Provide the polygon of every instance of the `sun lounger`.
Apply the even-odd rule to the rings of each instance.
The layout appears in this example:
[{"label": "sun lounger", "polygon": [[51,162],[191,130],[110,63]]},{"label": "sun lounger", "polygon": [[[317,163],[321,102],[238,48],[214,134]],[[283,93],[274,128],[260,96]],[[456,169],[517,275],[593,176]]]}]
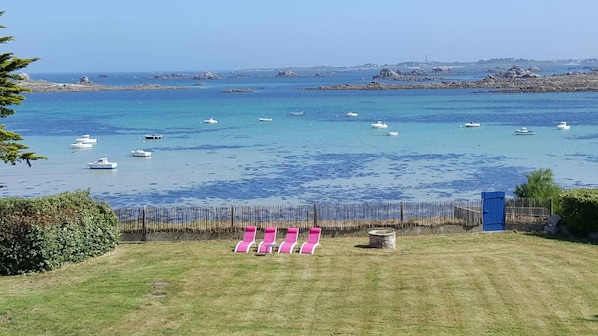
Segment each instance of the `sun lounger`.
[{"label": "sun lounger", "polygon": [[310,229],[307,242],[304,242],[301,246],[299,254],[313,254],[315,250],[316,247],[320,245],[320,242],[319,244],[321,229],[319,228],[310,228]]},{"label": "sun lounger", "polygon": [[281,244],[278,250],[279,253],[292,253],[294,249],[297,244],[299,232],[299,228],[293,227],[292,228],[288,228],[286,237],[285,241]]},{"label": "sun lounger", "polygon": [[271,253],[273,249],[276,245],[276,240],[277,228],[275,227],[266,227],[263,241],[259,243],[258,248],[258,253]]},{"label": "sun lounger", "polygon": [[257,229],[256,226],[247,226],[245,230],[244,237],[242,241],[238,242],[238,243],[235,248],[234,252],[241,252],[248,253],[251,247],[255,244],[256,244],[255,240],[256,234]]}]

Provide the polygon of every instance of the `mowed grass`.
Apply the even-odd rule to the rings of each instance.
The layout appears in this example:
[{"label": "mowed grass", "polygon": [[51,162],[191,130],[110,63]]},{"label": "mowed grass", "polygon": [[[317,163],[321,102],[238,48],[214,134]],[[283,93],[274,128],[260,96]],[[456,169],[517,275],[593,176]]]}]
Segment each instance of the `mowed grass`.
[{"label": "mowed grass", "polygon": [[334,238],[322,237],[322,245],[314,255],[275,255],[237,254],[231,252],[237,241],[152,242],[145,244],[121,244],[112,253],[48,273],[0,278],[0,335],[594,335],[598,334],[598,246],[557,240],[510,232],[501,233],[440,236],[397,237],[397,250],[362,249],[369,241],[367,236]]}]

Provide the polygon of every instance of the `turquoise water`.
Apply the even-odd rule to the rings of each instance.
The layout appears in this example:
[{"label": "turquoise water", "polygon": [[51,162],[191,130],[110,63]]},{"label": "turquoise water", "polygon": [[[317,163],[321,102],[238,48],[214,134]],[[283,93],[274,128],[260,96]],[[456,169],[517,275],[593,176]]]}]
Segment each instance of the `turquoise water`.
[{"label": "turquoise water", "polygon": [[[186,86],[184,90],[68,93],[30,93],[14,115],[5,120],[6,128],[22,134],[33,151],[50,158],[27,165],[0,165],[0,196],[38,196],[78,189],[90,189],[94,197],[105,200],[115,207],[150,205],[204,205],[346,203],[477,199],[482,191],[504,191],[511,196],[516,185],[525,182],[524,174],[538,168],[552,168],[558,184],[564,187],[596,187],[598,183],[598,93],[509,94],[474,93],[469,90],[319,91],[298,89],[338,83],[367,83],[375,72],[329,74],[325,77],[272,78],[270,74],[210,81],[201,86],[190,80],[149,81],[146,74],[110,74],[109,78],[89,77],[95,82],[116,85],[147,83]],[[83,133],[99,139],[94,149],[72,150],[68,146]],[[114,171],[89,170],[86,163],[105,156],[119,164]],[[40,78],[52,81],[71,82],[78,79],[75,75],[59,74]],[[536,136],[516,136],[512,133],[522,126],[538,131]],[[130,151],[137,149],[152,151],[152,158],[129,157]],[[390,125],[386,130],[372,129],[370,123],[380,120]],[[253,93],[223,93],[229,88],[252,88]],[[556,126],[561,120],[573,125],[569,131],[557,131]],[[163,133],[162,140],[144,140],[144,134]],[[464,128],[463,124],[472,120],[482,123],[481,128]],[[358,112],[358,117],[348,118],[343,115],[348,111]],[[290,111],[305,111],[304,116],[290,116]],[[217,124],[202,123],[210,117],[217,119]],[[386,131],[398,131],[398,137],[386,136]],[[272,118],[272,122],[260,122],[258,118]]]}]

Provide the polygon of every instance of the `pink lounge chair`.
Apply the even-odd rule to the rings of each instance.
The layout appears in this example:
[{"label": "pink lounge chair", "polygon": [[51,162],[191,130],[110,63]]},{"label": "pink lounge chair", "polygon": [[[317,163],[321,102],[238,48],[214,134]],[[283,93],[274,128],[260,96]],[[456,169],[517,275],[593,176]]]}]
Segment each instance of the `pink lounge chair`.
[{"label": "pink lounge chair", "polygon": [[276,245],[276,240],[277,228],[275,227],[266,227],[263,241],[259,243],[258,248],[258,253],[271,253],[273,249]]},{"label": "pink lounge chair", "polygon": [[321,228],[310,228],[310,229],[307,242],[305,242],[301,245],[299,253],[302,254],[313,254],[315,250],[316,247],[320,245],[319,241],[320,239]]},{"label": "pink lounge chair", "polygon": [[238,242],[238,243],[235,248],[234,252],[239,252],[248,253],[251,247],[255,244],[256,244],[255,240],[256,234],[257,229],[256,226],[247,226],[245,230],[244,236],[242,241]]},{"label": "pink lounge chair", "polygon": [[299,232],[299,228],[293,227],[289,228],[288,228],[286,237],[285,241],[281,244],[278,250],[278,253],[292,253],[294,249],[297,244]]}]

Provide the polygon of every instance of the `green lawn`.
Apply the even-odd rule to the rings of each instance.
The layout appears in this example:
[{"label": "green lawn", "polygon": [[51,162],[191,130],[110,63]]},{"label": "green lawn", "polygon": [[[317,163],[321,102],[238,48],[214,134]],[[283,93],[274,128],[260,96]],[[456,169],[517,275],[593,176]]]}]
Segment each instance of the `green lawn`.
[{"label": "green lawn", "polygon": [[368,243],[368,236],[335,238],[322,237],[322,247],[317,249],[315,255],[266,255],[232,253],[236,241],[217,241],[168,243],[122,244],[112,253],[50,272],[24,276],[0,277],[0,335],[594,335],[598,334],[598,246],[507,232],[503,233],[437,236],[397,237],[397,250],[381,250],[356,247]]}]

